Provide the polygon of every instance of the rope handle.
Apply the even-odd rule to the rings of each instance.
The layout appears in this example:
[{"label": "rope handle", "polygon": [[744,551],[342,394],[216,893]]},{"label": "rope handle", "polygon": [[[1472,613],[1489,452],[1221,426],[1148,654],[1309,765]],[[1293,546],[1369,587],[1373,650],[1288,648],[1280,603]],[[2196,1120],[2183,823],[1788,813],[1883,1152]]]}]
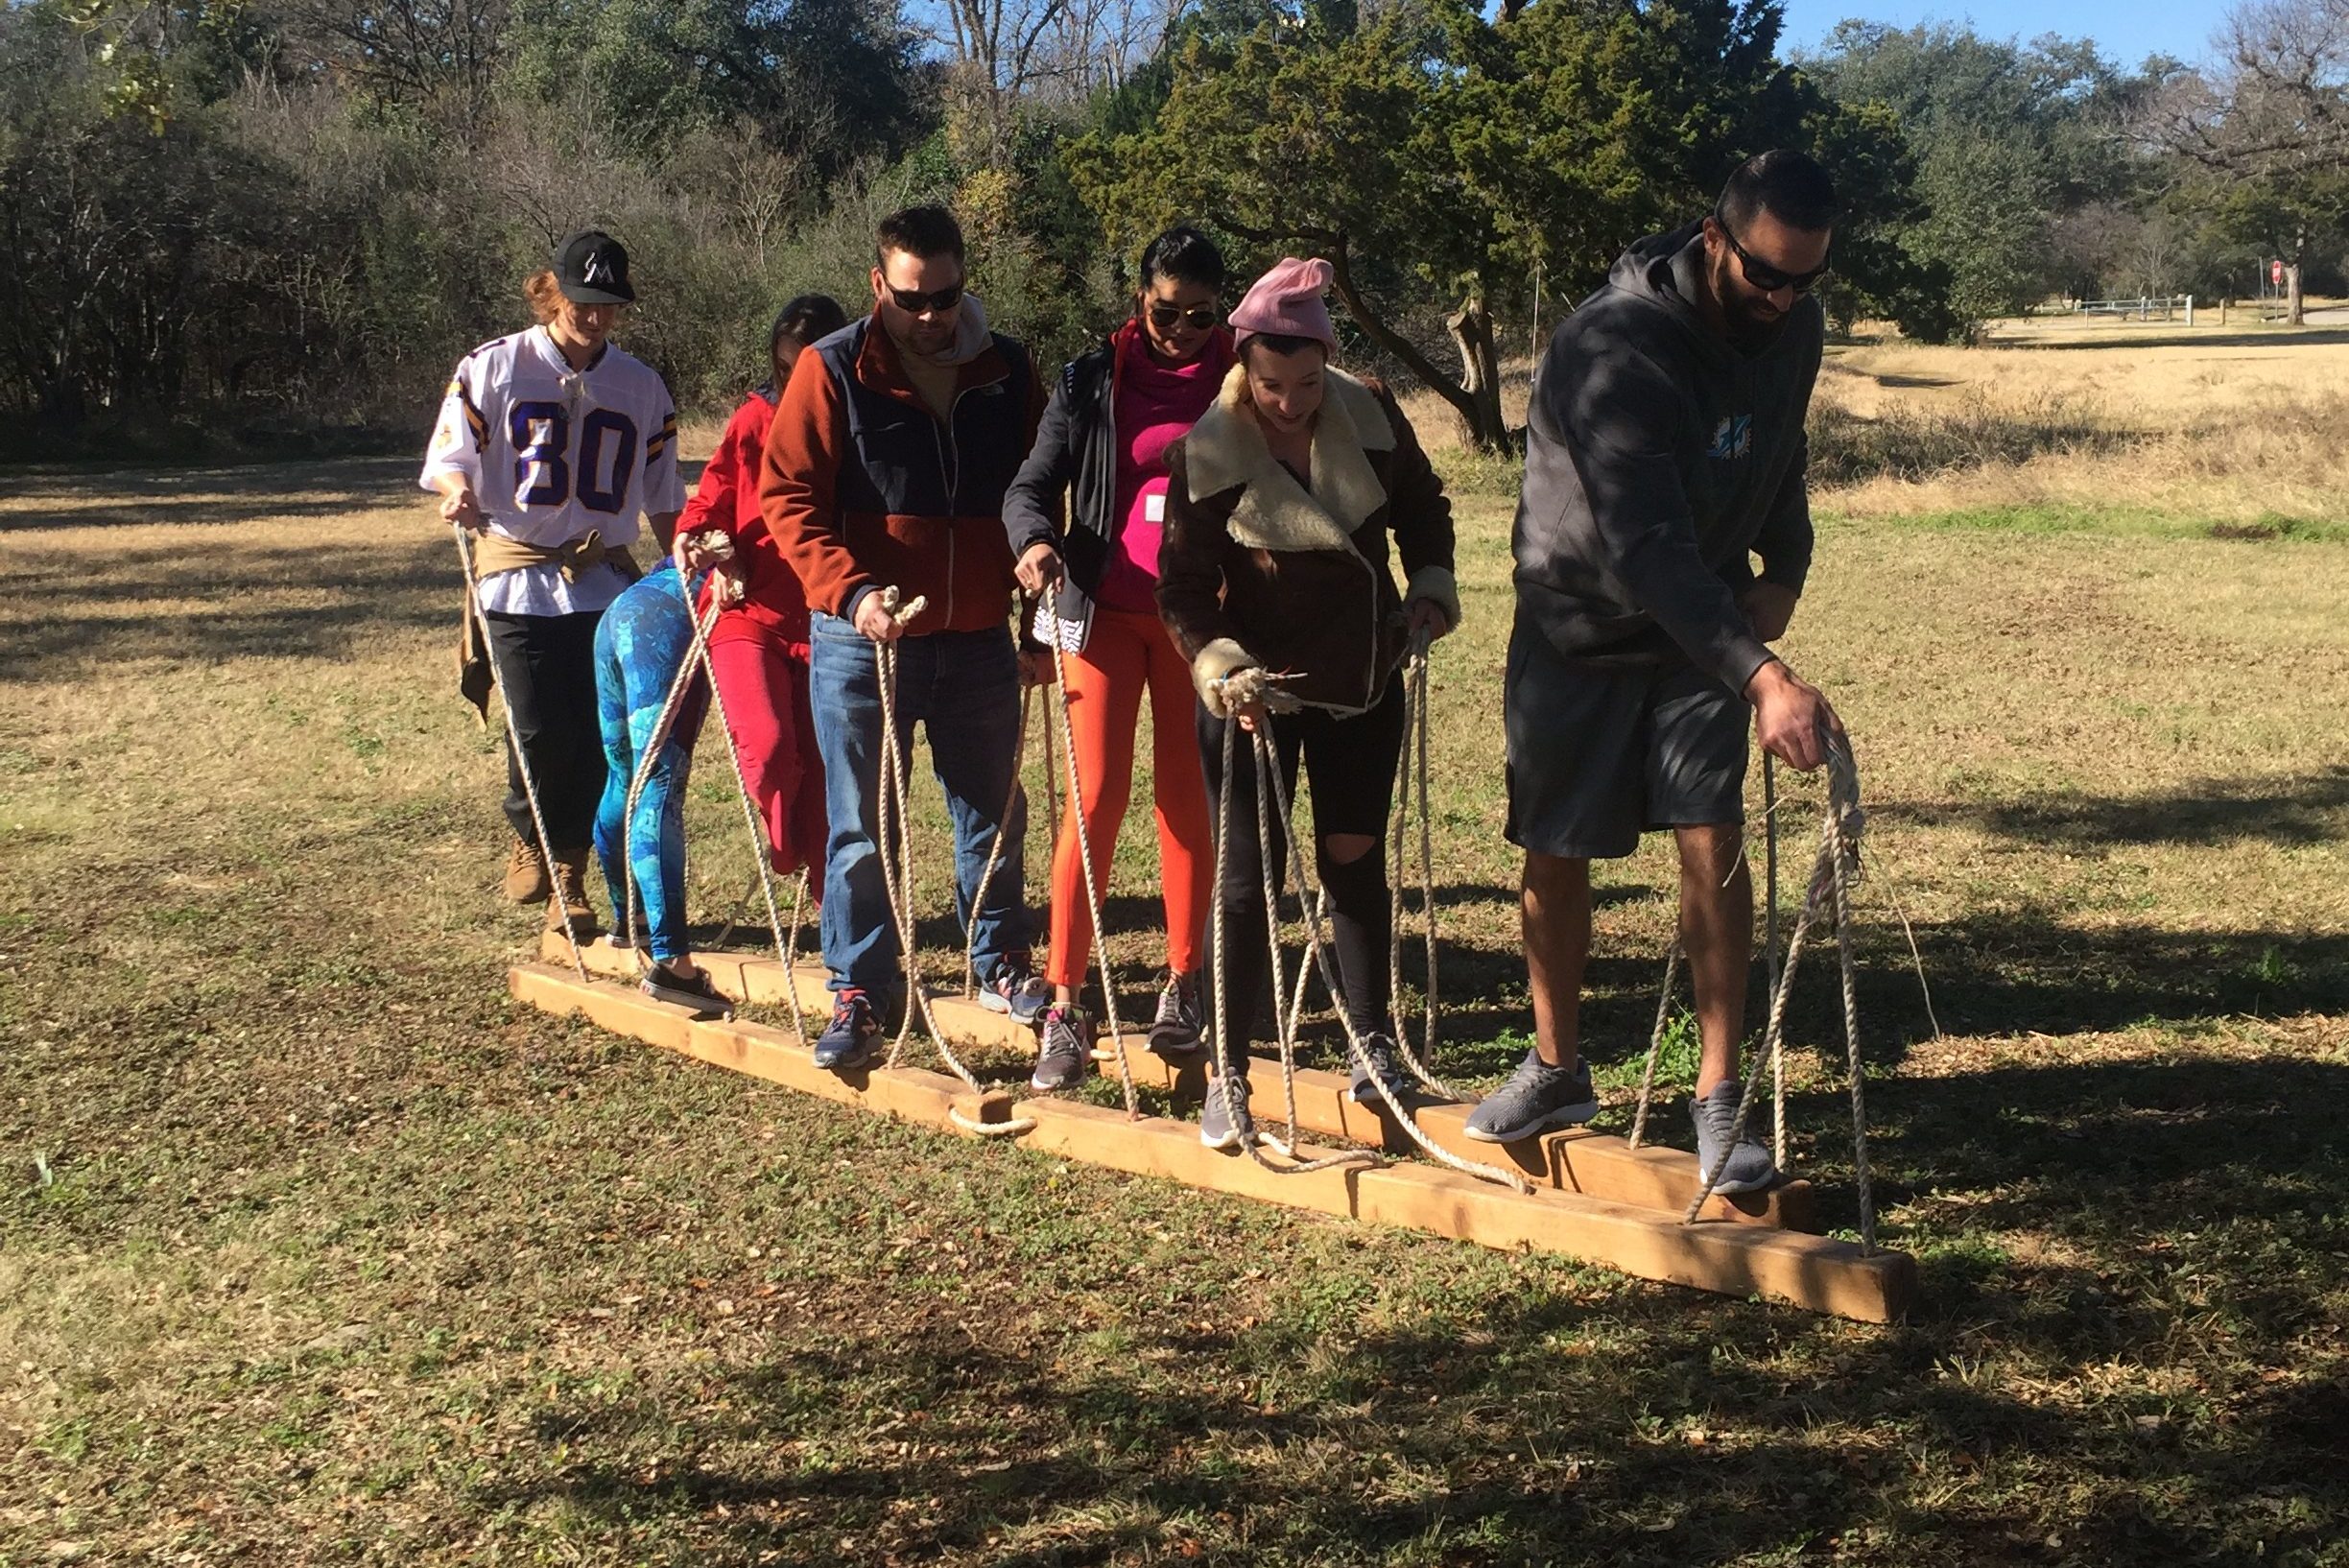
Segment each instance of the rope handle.
[{"label": "rope handle", "polygon": [[[496,678],[496,685],[514,769],[521,780],[542,860],[552,868],[553,855],[535,782],[524,748],[506,679]],[[481,634],[484,653],[490,657],[494,673],[495,658],[485,612],[480,605],[480,585],[465,527],[452,518],[451,525],[467,591],[467,611],[474,619]],[[589,979],[574,922],[558,887],[554,900],[578,978],[584,985]]]}]

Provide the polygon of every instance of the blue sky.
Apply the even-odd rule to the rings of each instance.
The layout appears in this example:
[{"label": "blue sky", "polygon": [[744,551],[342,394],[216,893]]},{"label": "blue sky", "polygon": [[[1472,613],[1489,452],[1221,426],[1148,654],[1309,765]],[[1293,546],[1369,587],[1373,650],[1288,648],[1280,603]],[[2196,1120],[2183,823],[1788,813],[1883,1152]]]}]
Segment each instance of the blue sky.
[{"label": "blue sky", "polygon": [[1839,21],[1851,16],[1905,27],[1932,21],[1969,23],[1985,36],[2029,38],[2049,32],[2094,38],[2107,57],[2132,67],[2149,54],[2164,53],[2192,61],[2201,60],[2227,7],[2223,0],[1787,0],[1784,50],[1815,46]]}]

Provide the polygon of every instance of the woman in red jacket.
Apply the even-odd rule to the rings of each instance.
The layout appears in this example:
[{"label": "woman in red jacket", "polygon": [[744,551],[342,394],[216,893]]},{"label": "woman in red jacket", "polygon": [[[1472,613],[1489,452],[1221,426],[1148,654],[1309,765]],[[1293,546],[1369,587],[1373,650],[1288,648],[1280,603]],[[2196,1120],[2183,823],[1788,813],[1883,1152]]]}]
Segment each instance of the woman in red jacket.
[{"label": "woman in red jacket", "polygon": [[[824,788],[809,703],[809,613],[798,579],[781,556],[761,515],[757,471],[781,388],[803,348],[845,325],[843,307],[826,295],[803,295],[791,300],[774,321],[771,335],[771,379],[749,394],[733,415],[677,526],[680,551],[688,538],[716,529],[732,539],[733,558],[714,571],[708,591],[728,596],[709,641],[712,663],[746,787],[765,826],[772,868],[782,874],[820,865],[826,840]],[[692,566],[709,564],[696,550]]]}]

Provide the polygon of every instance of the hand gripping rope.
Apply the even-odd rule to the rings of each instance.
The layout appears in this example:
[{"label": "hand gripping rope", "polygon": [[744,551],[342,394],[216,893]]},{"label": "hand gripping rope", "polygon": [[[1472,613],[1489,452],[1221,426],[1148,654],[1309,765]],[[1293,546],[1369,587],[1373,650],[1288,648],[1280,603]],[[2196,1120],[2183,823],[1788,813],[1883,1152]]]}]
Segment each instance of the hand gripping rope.
[{"label": "hand gripping rope", "polygon": [[[914,1012],[918,1010],[936,1050],[948,1068],[974,1093],[984,1093],[984,1086],[953,1053],[931,1011],[927,991],[921,981],[915,948],[907,770],[896,721],[898,652],[893,641],[873,639],[882,722],[881,776],[878,794],[876,843],[886,890],[899,941],[906,996],[899,1030],[887,1057],[887,1066],[895,1067],[911,1035]],[[949,1112],[953,1123],[963,1130],[984,1136],[1018,1136],[1034,1128],[1032,1117],[1002,1123],[980,1123],[956,1110]],[[902,628],[926,608],[926,600],[919,596],[901,605],[899,590],[893,585],[880,589],[882,606]]]},{"label": "hand gripping rope", "polygon": [[[1846,737],[1832,733],[1825,736],[1829,774],[1828,804],[1822,818],[1818,851],[1804,901],[1794,918],[1770,1003],[1763,1050],[1774,1054],[1781,1052],[1785,1011],[1799,960],[1812,927],[1823,914],[1831,911],[1839,963],[1854,1130],[1854,1168],[1863,1253],[1875,1251],[1875,1217],[1866,1143],[1866,1123],[1856,994],[1856,969],[1851,938],[1849,887],[1859,874],[1859,844],[1864,826],[1855,762]],[[1732,1150],[1743,1137],[1757,1096],[1761,1077],[1749,1074],[1727,1143]],[[1700,1187],[1683,1219],[1693,1224],[1719,1178],[1719,1167],[1704,1172]]]},{"label": "hand gripping rope", "polygon": [[[551,866],[553,858],[537,793],[510,702],[507,681],[501,677],[495,680],[514,769],[522,783],[542,858]],[[467,612],[475,618],[485,651],[492,649],[485,614],[480,603],[480,586],[473,563],[470,544],[463,525],[451,522],[467,591]],[[582,985],[589,980],[568,906],[557,889],[555,900],[575,969]]]},{"label": "hand gripping rope", "polygon": [[[1343,989],[1316,921],[1306,923],[1306,944],[1317,972],[1334,1001],[1352,1061],[1362,1069],[1398,1124],[1421,1152],[1454,1170],[1527,1193],[1532,1186],[1522,1175],[1458,1156],[1430,1141],[1371,1064],[1364,1042],[1343,1005]],[[1216,1048],[1226,1050],[1226,1006],[1222,968],[1222,868],[1228,839],[1228,810],[1239,725],[1235,710],[1253,700],[1263,700],[1269,709],[1294,703],[1270,686],[1273,677],[1252,668],[1237,672],[1222,682],[1227,715],[1223,734],[1223,788],[1218,803],[1216,923]],[[1268,796],[1285,829],[1291,873],[1303,887],[1304,864],[1294,830],[1291,799],[1269,737],[1260,730],[1251,734],[1259,782],[1260,843],[1269,840],[1269,821],[1262,815]],[[1293,1034],[1282,1028],[1280,1044],[1292,1140],[1295,1139]],[[1368,1152],[1345,1152],[1289,1167],[1271,1165],[1250,1145],[1251,1153],[1269,1169],[1296,1174],[1364,1160]],[[1246,1108],[1235,1104],[1234,1073],[1220,1077],[1227,1114],[1236,1126]],[[1263,867],[1269,903],[1275,897],[1276,884],[1269,851]]]}]

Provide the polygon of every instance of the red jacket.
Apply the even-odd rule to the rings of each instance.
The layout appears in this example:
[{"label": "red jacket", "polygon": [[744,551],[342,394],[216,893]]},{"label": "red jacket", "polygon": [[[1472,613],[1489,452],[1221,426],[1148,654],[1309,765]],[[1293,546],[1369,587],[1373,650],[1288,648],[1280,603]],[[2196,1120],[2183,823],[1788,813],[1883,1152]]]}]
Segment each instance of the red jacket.
[{"label": "red jacket", "polygon": [[758,495],[767,528],[800,581],[811,607],[847,618],[862,590],[895,584],[906,598],[926,597],[926,609],[907,627],[911,635],[1005,627],[1014,591],[1013,560],[1002,520],[1003,495],[1033,439],[1044,397],[1024,348],[1001,334],[960,369],[951,418],[938,419],[901,368],[899,353],[875,313],[801,353],[766,437]]},{"label": "red jacket", "polygon": [[809,612],[802,585],[764,523],[759,497],[759,475],[767,436],[777,407],[763,392],[754,392],[735,410],[677,525],[682,534],[718,529],[732,538],[747,592],[743,604],[724,611],[713,635],[723,635],[731,624],[748,623],[790,643],[806,644],[809,634]]}]

